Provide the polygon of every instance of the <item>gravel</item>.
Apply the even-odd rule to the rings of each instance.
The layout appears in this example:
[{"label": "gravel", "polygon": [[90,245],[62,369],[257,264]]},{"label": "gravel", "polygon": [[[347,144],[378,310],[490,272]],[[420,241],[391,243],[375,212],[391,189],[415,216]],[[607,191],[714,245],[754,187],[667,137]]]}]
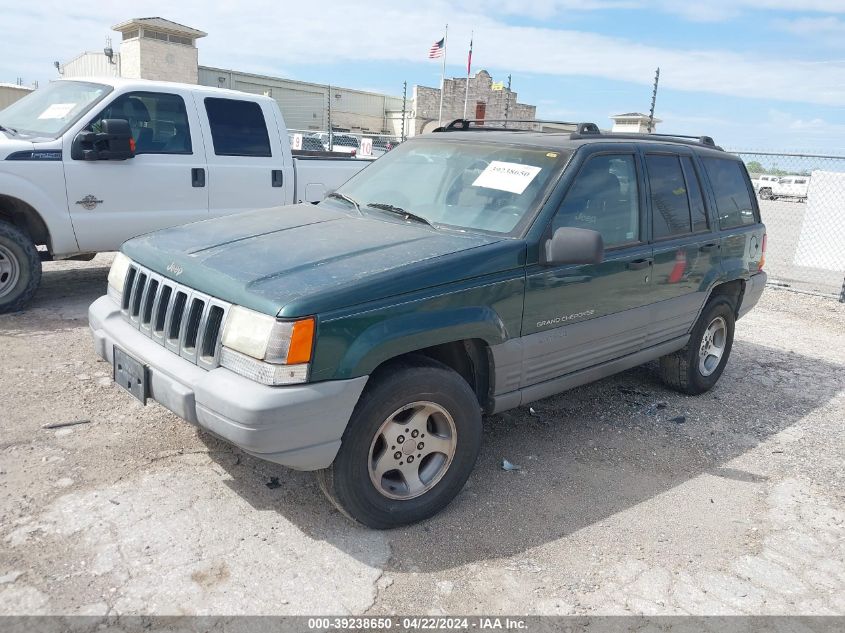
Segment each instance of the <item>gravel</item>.
[{"label": "gravel", "polygon": [[[94,355],[87,326],[86,307],[105,290],[109,255],[91,261],[46,264],[43,286],[27,311],[0,317],[0,614],[477,614],[845,614],[845,428],[845,306],[825,298],[768,289],[756,310],[739,322],[732,357],[718,387],[701,397],[687,397],[663,388],[653,364],[485,420],[484,449],[467,487],[446,511],[422,524],[388,532],[374,532],[347,522],[320,494],[312,476],[259,461],[185,423],[154,403],[144,408],[110,383],[111,368]],[[521,467],[507,473],[503,460]]]}]

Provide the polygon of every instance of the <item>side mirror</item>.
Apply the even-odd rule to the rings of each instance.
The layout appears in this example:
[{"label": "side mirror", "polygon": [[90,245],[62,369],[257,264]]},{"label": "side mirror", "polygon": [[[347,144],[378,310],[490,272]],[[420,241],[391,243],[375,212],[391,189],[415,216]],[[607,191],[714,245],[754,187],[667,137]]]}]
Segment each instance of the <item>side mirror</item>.
[{"label": "side mirror", "polygon": [[603,239],[599,232],[589,229],[570,227],[563,227],[556,230],[551,239],[547,240],[545,245],[544,262],[547,265],[584,264],[597,264],[603,262],[604,248]]},{"label": "side mirror", "polygon": [[129,122],[123,119],[105,119],[100,122],[100,132],[84,131],[80,132],[75,138],[72,145],[71,157],[75,160],[124,160],[135,157],[135,143]]}]

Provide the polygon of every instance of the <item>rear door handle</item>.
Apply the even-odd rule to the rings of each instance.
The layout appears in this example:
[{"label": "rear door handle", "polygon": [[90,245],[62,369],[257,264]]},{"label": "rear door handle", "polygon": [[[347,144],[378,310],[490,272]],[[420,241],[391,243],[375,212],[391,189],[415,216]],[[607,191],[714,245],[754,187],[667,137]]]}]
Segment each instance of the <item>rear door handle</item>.
[{"label": "rear door handle", "polygon": [[271,175],[271,179],[272,187],[282,187],[284,182],[283,171],[281,170],[272,170]]},{"label": "rear door handle", "polygon": [[713,250],[719,248],[719,244],[717,243],[706,243],[708,244],[704,244],[699,247],[699,251],[704,252],[708,252]]},{"label": "rear door handle", "polygon": [[631,270],[640,270],[646,268],[652,264],[653,260],[652,258],[645,258],[631,261],[627,264],[627,268]]},{"label": "rear door handle", "polygon": [[191,173],[192,187],[198,188],[205,187],[206,181],[205,169],[201,168],[192,168]]}]

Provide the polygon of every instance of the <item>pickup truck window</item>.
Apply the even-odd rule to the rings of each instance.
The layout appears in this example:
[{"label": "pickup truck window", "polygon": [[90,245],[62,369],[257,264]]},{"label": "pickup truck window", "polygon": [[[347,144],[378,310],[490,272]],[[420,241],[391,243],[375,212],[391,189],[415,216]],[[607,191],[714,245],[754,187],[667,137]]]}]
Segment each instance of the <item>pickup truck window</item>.
[{"label": "pickup truck window", "polygon": [[270,143],[266,124],[259,103],[248,101],[208,97],[204,100],[210,126],[215,155],[222,156],[271,157]]},{"label": "pickup truck window", "polygon": [[601,233],[606,247],[611,248],[640,241],[640,225],[639,196],[634,156],[626,154],[592,156],[582,167],[553,220],[553,228],[570,227],[591,229]]},{"label": "pickup truck window", "polygon": [[707,157],[702,159],[703,164],[711,182],[715,195],[720,227],[723,230],[756,223],[760,221],[754,210],[744,168],[740,162],[733,160]]},{"label": "pickup truck window", "polygon": [[678,156],[648,154],[646,158],[652,208],[653,237],[657,240],[690,233],[691,229],[690,205],[687,193],[687,187]]},{"label": "pickup truck window", "polygon": [[136,145],[136,154],[192,154],[191,136],[184,101],[181,96],[169,93],[131,92],[120,96],[107,106],[95,118],[89,128],[96,131],[103,119],[123,119],[129,122]]},{"label": "pickup truck window", "polygon": [[94,83],[71,81],[56,81],[28,95],[0,112],[0,124],[14,135],[26,137],[58,138],[97,103],[113,90],[110,86]]},{"label": "pickup truck window", "polygon": [[447,135],[432,135],[436,138],[417,139],[402,144],[384,155],[337,190],[355,200],[368,213],[382,213],[366,207],[371,204],[389,205],[403,209],[422,217],[432,224],[510,235],[520,233],[531,220],[544,194],[553,183],[571,154],[568,150],[551,150],[545,148],[450,140]]}]

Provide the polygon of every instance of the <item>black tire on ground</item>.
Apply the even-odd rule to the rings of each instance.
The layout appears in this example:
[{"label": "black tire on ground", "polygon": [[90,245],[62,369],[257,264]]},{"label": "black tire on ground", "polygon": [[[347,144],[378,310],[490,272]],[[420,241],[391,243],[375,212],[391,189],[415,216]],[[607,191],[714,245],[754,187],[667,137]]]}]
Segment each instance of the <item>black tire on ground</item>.
[{"label": "black tire on ground", "polygon": [[[17,311],[21,309],[34,294],[40,283],[42,270],[40,257],[37,250],[30,237],[17,227],[4,221],[0,221],[0,260],[0,295],[0,314]],[[16,281],[12,281],[16,276]]]},{"label": "black tire on ground", "polygon": [[759,192],[759,197],[764,200],[769,200],[773,199],[772,191],[771,188],[765,187],[767,188],[762,188]]},{"label": "black tire on ground", "polygon": [[[696,395],[706,392],[715,385],[723,371],[731,352],[735,326],[735,308],[730,299],[724,296],[715,296],[706,305],[693,329],[687,346],[677,352],[660,358],[660,371],[663,382],[672,388],[690,395]],[[709,326],[719,318],[723,319],[726,330],[723,351],[718,364],[709,375],[704,375],[700,367],[702,342]]]},{"label": "black tire on ground", "polygon": [[[342,439],[342,445],[332,465],[316,473],[321,489],[337,508],[349,518],[375,529],[388,529],[420,521],[430,517],[448,505],[464,486],[474,466],[480,449],[482,433],[481,410],[476,396],[465,380],[449,367],[425,357],[415,357],[410,360],[387,366],[373,374],[352,415]],[[440,407],[450,415],[454,423],[456,442],[452,459],[428,490],[415,497],[403,499],[390,498],[379,491],[371,478],[370,451],[383,424],[404,406],[425,401]]]}]

